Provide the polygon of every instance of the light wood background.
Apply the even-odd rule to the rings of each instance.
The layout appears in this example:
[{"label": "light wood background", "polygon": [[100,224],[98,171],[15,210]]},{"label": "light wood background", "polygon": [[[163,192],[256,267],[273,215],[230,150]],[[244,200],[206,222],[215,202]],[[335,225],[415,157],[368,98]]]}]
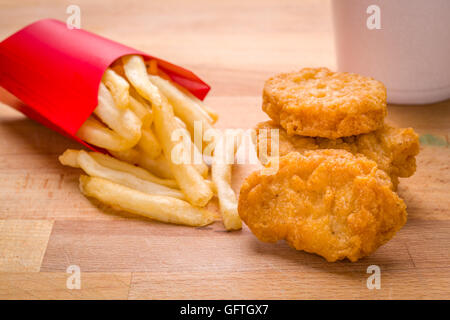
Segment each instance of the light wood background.
[{"label": "light wood background", "polygon": [[[328,263],[320,257],[291,249],[285,243],[267,244],[259,242],[246,227],[240,232],[226,233],[220,222],[204,228],[191,228],[164,224],[121,213],[101,209],[80,194],[77,183],[80,171],[60,166],[56,157],[68,147],[77,148],[77,144],[28,119],[5,105],[0,105],[0,298],[39,299],[89,298],[112,299],[220,298],[321,299],[347,298],[390,299],[450,298],[450,243],[449,150],[450,102],[427,106],[390,106],[388,120],[399,126],[411,126],[423,136],[417,172],[412,178],[402,180],[398,191],[408,205],[409,221],[395,238],[371,256],[356,263],[344,262]],[[220,112],[219,127],[249,128],[268,117],[260,110],[263,81],[271,75],[308,66],[325,66],[336,69],[329,1],[246,1],[238,0],[216,1],[126,1],[75,1],[80,5],[82,27],[191,69],[211,84],[212,90],[206,101]],[[31,22],[46,16],[66,20],[66,8],[72,1],[8,1],[0,0],[0,40]],[[381,267],[381,290],[370,290],[366,288],[367,267],[374,264]],[[68,265],[78,265],[81,269],[81,290],[66,289]],[[233,183],[236,191],[251,168],[242,165],[236,169]],[[5,104],[18,103],[2,91],[0,95]]]}]

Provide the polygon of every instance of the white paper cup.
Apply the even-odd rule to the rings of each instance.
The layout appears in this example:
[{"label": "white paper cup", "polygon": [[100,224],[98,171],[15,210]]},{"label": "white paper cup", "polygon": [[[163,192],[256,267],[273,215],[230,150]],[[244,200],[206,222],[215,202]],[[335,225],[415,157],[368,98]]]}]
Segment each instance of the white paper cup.
[{"label": "white paper cup", "polygon": [[[388,102],[398,104],[424,104],[450,99],[450,0],[333,0],[332,5],[338,70],[358,73],[366,76],[370,76],[384,83],[387,88]],[[378,6],[380,14],[380,29],[376,29],[376,10],[373,5]]]}]

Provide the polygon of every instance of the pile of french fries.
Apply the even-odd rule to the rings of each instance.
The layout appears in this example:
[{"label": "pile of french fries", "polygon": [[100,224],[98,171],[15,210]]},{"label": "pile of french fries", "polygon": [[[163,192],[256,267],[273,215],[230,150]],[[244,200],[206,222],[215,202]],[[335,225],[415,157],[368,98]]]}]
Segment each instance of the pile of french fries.
[{"label": "pile of french fries", "polygon": [[[100,84],[98,95],[98,106],[76,134],[79,138],[93,145],[107,150],[110,155],[82,150],[67,150],[58,158],[63,165],[82,169],[87,175],[80,175],[80,190],[85,196],[94,198],[114,208],[145,216],[158,221],[193,226],[204,226],[216,220],[216,214],[204,208],[216,193],[224,225],[227,230],[239,230],[242,224],[237,211],[237,201],[236,196],[230,185],[232,165],[229,159],[234,157],[241,137],[236,136],[236,143],[227,143],[224,134],[215,134],[213,138],[206,133],[218,119],[218,114],[209,108],[185,89],[172,82],[168,76],[159,68],[156,60],[144,61],[142,57],[137,55],[130,55],[120,59],[107,69]],[[202,143],[208,143],[210,153],[211,171],[205,161]],[[179,139],[174,139],[174,133],[178,133]],[[201,139],[193,139],[197,134]]]}]

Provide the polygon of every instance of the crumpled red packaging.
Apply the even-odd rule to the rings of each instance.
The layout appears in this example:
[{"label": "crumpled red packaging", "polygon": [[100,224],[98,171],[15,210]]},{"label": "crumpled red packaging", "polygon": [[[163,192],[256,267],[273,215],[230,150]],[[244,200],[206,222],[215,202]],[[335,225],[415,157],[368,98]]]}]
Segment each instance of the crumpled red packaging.
[{"label": "crumpled red packaging", "polygon": [[25,103],[17,107],[23,114],[64,135],[76,140],[91,149],[97,150],[74,135],[91,114],[97,106],[98,90],[103,73],[113,62],[124,55],[135,54],[141,55],[146,59],[154,59],[158,61],[158,67],[174,81],[189,91],[202,101],[211,88],[192,72],[181,67],[105,38],[81,29],[69,29],[65,23],[52,19],[44,19],[31,24],[20,30],[0,43],[0,85]]}]

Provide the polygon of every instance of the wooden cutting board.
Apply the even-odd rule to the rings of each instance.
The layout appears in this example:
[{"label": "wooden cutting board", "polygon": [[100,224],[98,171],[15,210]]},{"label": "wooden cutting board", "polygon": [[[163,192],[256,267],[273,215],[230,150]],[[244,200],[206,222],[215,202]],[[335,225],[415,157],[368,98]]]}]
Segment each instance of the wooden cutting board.
[{"label": "wooden cutting board", "polygon": [[[270,244],[259,242],[245,226],[242,231],[227,233],[220,222],[201,228],[193,228],[164,224],[103,208],[83,197],[78,190],[79,170],[61,166],[56,157],[67,148],[80,148],[77,144],[28,119],[7,106],[18,102],[1,90],[0,121],[0,299],[94,298],[141,299],[199,298],[266,299],[402,298],[450,298],[450,194],[450,150],[449,145],[450,101],[427,106],[389,106],[388,121],[398,126],[412,126],[421,136],[421,152],[417,158],[418,168],[415,176],[401,181],[398,192],[408,206],[409,219],[405,227],[388,243],[371,256],[354,263],[346,262],[328,263],[319,256],[293,250],[284,243]],[[260,110],[263,81],[272,74],[308,66],[326,66],[335,70],[332,30],[328,1],[248,1],[230,0],[223,3],[199,0],[195,1],[158,1],[136,2],[80,1],[82,27],[192,69],[213,86],[206,102],[220,113],[219,128],[250,128],[268,117]],[[3,1],[0,7],[0,40],[38,18],[50,17],[67,19],[66,6],[58,2],[41,4],[34,1]],[[81,274],[81,289],[67,290],[67,268],[72,265],[80,266]],[[367,284],[369,265],[378,265],[381,271],[381,289],[368,290]],[[234,167],[233,187],[238,192],[243,179],[254,169],[248,165]]]}]

